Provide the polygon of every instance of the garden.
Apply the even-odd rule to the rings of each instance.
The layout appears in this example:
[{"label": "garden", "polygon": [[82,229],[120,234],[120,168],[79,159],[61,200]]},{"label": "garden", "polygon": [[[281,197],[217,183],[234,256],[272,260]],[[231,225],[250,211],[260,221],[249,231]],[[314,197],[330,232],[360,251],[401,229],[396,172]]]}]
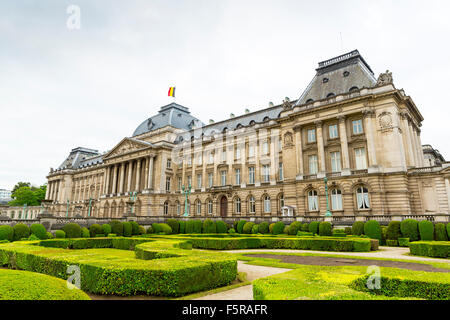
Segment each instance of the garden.
[{"label": "garden", "polygon": [[[133,221],[125,222],[114,220],[107,224],[93,224],[86,229],[72,222],[51,233],[42,224],[6,226],[0,227],[0,299],[13,300],[17,299],[82,300],[96,296],[129,297],[140,295],[163,298],[185,298],[201,296],[213,291],[225,291],[240,285],[250,285],[238,270],[238,261],[245,261],[250,265],[284,268],[290,271],[253,280],[253,299],[450,299],[449,248],[450,225],[408,219],[401,222],[393,221],[382,227],[377,221],[355,222],[352,227],[335,228],[328,222],[293,223],[286,225],[282,222],[257,224],[240,219],[231,226],[222,221],[192,219],[187,221],[170,219],[163,223],[155,223],[146,228]],[[365,285],[367,281],[367,264],[381,264],[381,290],[368,290]],[[407,255],[398,259],[371,258],[370,254],[382,252],[387,247],[409,248]],[[80,289],[68,289],[65,280],[72,276],[66,270],[74,266],[80,270]],[[354,259],[358,255],[357,265],[327,264],[325,256]],[[413,262],[428,268],[416,268],[406,257],[435,257]],[[34,286],[41,277],[45,277],[46,286]],[[389,260],[391,264],[382,264],[382,260]],[[312,257],[320,258],[320,264]],[[363,258],[371,261],[365,264]]]}]

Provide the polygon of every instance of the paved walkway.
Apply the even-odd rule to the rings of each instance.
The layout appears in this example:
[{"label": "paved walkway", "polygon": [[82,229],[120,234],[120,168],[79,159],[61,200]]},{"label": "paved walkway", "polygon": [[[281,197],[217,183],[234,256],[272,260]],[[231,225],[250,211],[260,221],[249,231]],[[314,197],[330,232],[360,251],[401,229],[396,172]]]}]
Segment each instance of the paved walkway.
[{"label": "paved walkway", "polygon": [[[218,293],[205,296],[195,299],[196,300],[253,300],[253,289],[252,285],[248,285]],[[249,265],[242,261],[238,261],[238,271],[247,273],[247,280],[252,281],[259,278],[263,278],[272,275],[286,272],[292,269],[278,268],[269,267],[261,266],[257,266]]]}]

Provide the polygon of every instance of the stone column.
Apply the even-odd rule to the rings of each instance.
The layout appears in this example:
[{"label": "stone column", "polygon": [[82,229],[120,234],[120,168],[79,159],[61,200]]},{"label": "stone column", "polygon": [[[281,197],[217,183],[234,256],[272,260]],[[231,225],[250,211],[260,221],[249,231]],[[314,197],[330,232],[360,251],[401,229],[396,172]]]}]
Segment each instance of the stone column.
[{"label": "stone column", "polygon": [[420,135],[421,131],[418,127],[417,130],[417,135],[418,149],[419,163],[421,167],[423,167],[425,166],[425,162],[424,157],[422,145]]},{"label": "stone column", "polygon": [[48,198],[49,196],[49,182],[47,185],[45,199],[50,199]]},{"label": "stone column", "polygon": [[[148,188],[151,190],[153,190],[153,176],[154,162],[154,158],[152,155],[149,159],[149,165],[148,182]],[[165,181],[164,182],[165,184]]]},{"label": "stone column", "polygon": [[296,154],[296,164],[297,176],[297,180],[299,180],[303,179],[304,172],[303,161],[303,154],[302,145],[303,147],[302,139],[302,135],[301,126],[298,126],[294,128],[295,132]]},{"label": "stone column", "polygon": [[411,132],[409,124],[408,116],[406,112],[402,112],[401,114],[400,112],[400,117],[402,124],[403,135],[405,139],[405,145],[407,152],[406,151],[407,158],[406,156],[408,166],[415,167],[417,166],[416,157],[414,154],[412,146],[411,136]]},{"label": "stone column", "polygon": [[[243,137],[241,136],[239,140],[239,146],[241,154],[241,187],[244,188],[246,187],[246,183],[248,175],[248,167],[246,164],[247,154],[246,149],[246,145],[245,136]],[[242,207],[243,209],[243,204]]]},{"label": "stone column", "polygon": [[124,163],[121,163],[120,166],[120,171],[119,194],[122,194],[124,190],[124,175],[125,173],[124,166],[125,168]]},{"label": "stone column", "polygon": [[104,194],[109,194],[109,189],[110,177],[111,167],[109,166],[107,167],[105,172],[106,176],[104,180],[105,181],[104,186]]},{"label": "stone column", "polygon": [[315,122],[316,128],[317,137],[317,141],[319,168],[319,172],[318,177],[324,177],[326,173],[326,167],[325,156],[324,145],[322,129],[322,120],[321,122],[320,120]]},{"label": "stone column", "polygon": [[255,178],[254,176],[255,182],[255,186],[260,186],[261,184],[260,162],[260,146],[259,133],[257,130],[255,133],[256,144],[255,142]]},{"label": "stone column", "polygon": [[414,137],[415,135],[413,128],[413,123],[411,119],[409,117],[407,120],[407,130],[409,133],[409,140],[411,148],[412,155],[416,167],[420,167],[420,163],[418,157],[416,141]]},{"label": "stone column", "polygon": [[116,193],[117,186],[117,182],[118,176],[117,178],[118,172],[118,164],[116,164],[114,165],[113,178],[113,184],[111,192],[111,194],[116,194],[117,192]]},{"label": "stone column", "polygon": [[376,147],[374,139],[374,132],[372,124],[372,120],[375,116],[375,111],[367,109],[363,111],[364,116],[365,130],[367,142],[367,148],[368,162],[369,168],[373,169],[377,167],[376,151]]},{"label": "stone column", "polygon": [[279,135],[279,134],[278,130],[273,130],[272,128],[270,136],[270,182],[271,186],[276,184],[276,173],[278,169],[278,164],[280,162],[275,160],[278,159],[278,155],[274,154],[276,153],[275,144],[278,143]]},{"label": "stone column", "polygon": [[128,163],[128,173],[127,190],[125,191],[130,192],[132,191],[131,180],[132,182],[132,175],[133,163],[134,162],[130,161]]},{"label": "stone column", "polygon": [[348,143],[347,135],[346,122],[346,117],[344,116],[340,116],[338,117],[339,123],[339,133],[341,146],[342,166],[341,174],[344,176],[349,175],[351,174],[350,165]]},{"label": "stone column", "polygon": [[141,171],[141,163],[142,159],[138,159],[137,161],[136,174],[136,181],[135,190],[139,192],[140,191]]},{"label": "stone column", "polygon": [[[204,192],[206,189],[208,182],[206,170],[207,166],[207,160],[205,156],[205,154],[202,150],[202,187],[201,191]],[[178,183],[175,181],[173,181],[173,184]],[[175,190],[178,188],[174,188]]]},{"label": "stone column", "polygon": [[450,215],[450,177],[445,177],[444,180],[445,178],[445,183],[447,196],[448,204],[448,212]]}]

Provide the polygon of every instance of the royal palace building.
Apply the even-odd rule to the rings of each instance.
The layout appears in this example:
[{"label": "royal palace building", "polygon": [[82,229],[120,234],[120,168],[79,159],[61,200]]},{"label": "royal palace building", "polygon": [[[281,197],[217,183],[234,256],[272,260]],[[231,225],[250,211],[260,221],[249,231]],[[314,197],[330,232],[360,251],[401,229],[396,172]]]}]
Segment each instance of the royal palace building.
[{"label": "royal palace building", "polygon": [[[187,209],[190,217],[254,217],[271,219],[285,215],[296,217],[323,217],[329,208],[333,216],[450,215],[450,163],[446,162],[439,153],[436,161],[426,161],[421,141],[422,115],[412,99],[404,90],[395,87],[391,73],[387,71],[376,78],[373,71],[357,50],[347,54],[319,63],[315,76],[297,100],[285,99],[281,105],[270,104],[267,108],[237,116],[231,115],[227,120],[205,124],[191,114],[188,108],[175,103],[161,107],[157,115],[151,117],[138,126],[131,137],[126,137],[107,153],[85,148],[75,148],[58,168],[49,172],[46,198],[50,204],[47,210],[57,216],[120,217],[130,213],[137,216],[165,217],[182,216]],[[431,146],[426,146],[428,158],[435,154]]]}]

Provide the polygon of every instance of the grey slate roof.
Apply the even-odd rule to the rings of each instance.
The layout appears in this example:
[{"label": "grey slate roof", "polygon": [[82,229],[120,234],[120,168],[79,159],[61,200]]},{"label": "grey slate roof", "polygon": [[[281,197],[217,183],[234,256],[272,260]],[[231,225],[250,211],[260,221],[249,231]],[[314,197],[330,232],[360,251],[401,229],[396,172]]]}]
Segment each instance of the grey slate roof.
[{"label": "grey slate roof", "polygon": [[58,170],[67,169],[76,169],[81,167],[95,164],[103,162],[101,154],[96,150],[80,147],[71,150],[69,155],[64,161],[58,168]]},{"label": "grey slate roof", "polygon": [[337,95],[349,92],[352,89],[359,89],[372,87],[376,85],[376,80],[370,67],[365,61],[357,50],[351,52],[319,63],[319,67],[315,76],[307,88],[298,100],[296,105],[300,105],[314,101],[325,99],[332,94]]},{"label": "grey slate roof", "polygon": [[188,130],[192,129],[194,125],[198,127],[204,125],[201,121],[194,117],[190,115],[189,109],[185,107],[175,103],[170,104],[162,107],[156,116],[151,117],[138,126],[134,132],[132,137],[139,135],[167,126],[171,126],[179,129]]}]

